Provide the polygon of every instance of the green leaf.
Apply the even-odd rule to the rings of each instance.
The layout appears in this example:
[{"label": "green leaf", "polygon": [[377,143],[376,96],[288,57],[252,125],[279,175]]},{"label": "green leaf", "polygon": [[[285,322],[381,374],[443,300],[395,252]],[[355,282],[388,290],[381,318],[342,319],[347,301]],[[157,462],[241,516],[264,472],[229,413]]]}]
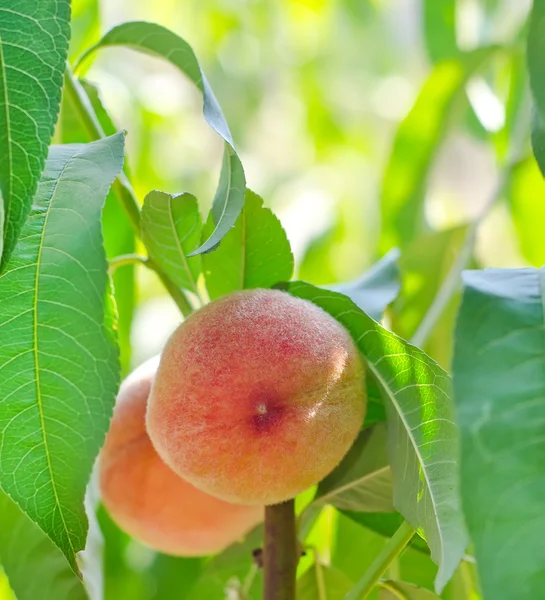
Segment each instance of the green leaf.
[{"label": "green leaf", "polygon": [[242,164],[236,152],[229,128],[219,105],[190,45],[175,33],[159,25],[145,22],[129,22],[118,26],[107,32],[101,40],[87,51],[80,59],[79,64],[98,49],[113,46],[126,46],[145,53],[164,58],[186,75],[203,94],[203,111],[206,122],[225,140],[223,164],[219,184],[215,195],[211,212],[215,226],[210,236],[191,255],[202,254],[213,250],[234,225],[244,205],[246,181]]},{"label": "green leaf", "polygon": [[328,286],[326,288],[341,293],[347,296],[360,308],[370,316],[377,321],[381,320],[385,310],[396,298],[400,290],[401,284],[398,263],[400,251],[395,247],[379,261],[372,266],[363,276],[352,282]]},{"label": "green leaf", "polygon": [[530,18],[530,24],[527,43],[527,60],[530,85],[536,106],[532,129],[532,143],[535,156],[542,172],[545,176],[545,66],[543,59],[545,52],[545,3],[541,0],[534,0],[533,7]]},{"label": "green leaf", "polygon": [[411,583],[389,580],[385,580],[380,583],[380,589],[379,600],[440,600],[439,596],[428,590],[417,586]]},{"label": "green leaf", "polygon": [[313,566],[304,573],[297,581],[297,600],[343,600],[344,596],[349,592],[353,584],[351,581],[341,570],[321,564],[316,561]]},{"label": "green leaf", "polygon": [[432,558],[439,566],[436,582],[437,590],[442,589],[452,575],[466,548],[466,534],[459,505],[457,476],[458,432],[453,419],[453,407],[451,399],[451,383],[447,374],[426,354],[384,329],[364,313],[348,298],[339,294],[322,290],[301,282],[289,284],[290,293],[313,302],[335,317],[351,334],[366,360],[369,369],[379,383],[387,409],[389,434],[389,453],[394,479],[394,505],[411,525],[422,532],[430,547]]},{"label": "green leaf", "polygon": [[[366,528],[387,538],[392,537],[403,522],[403,517],[398,513],[368,513],[348,511],[342,510],[341,512],[353,521]],[[429,548],[423,539],[416,534],[411,541],[410,546],[422,553],[429,554]]]},{"label": "green leaf", "polygon": [[498,47],[486,47],[467,53],[461,53],[457,59],[443,61],[438,63],[425,83],[412,109],[399,126],[394,140],[393,147],[384,176],[381,195],[382,219],[382,232],[381,247],[385,252],[395,245],[403,248],[419,234],[423,228],[424,214],[424,194],[430,169],[439,147],[448,132],[450,122],[460,101],[467,102],[465,94],[465,85],[470,77],[498,51]]},{"label": "green leaf", "polygon": [[9,579],[10,584],[17,596],[18,600],[87,600],[88,596],[81,581],[74,572],[63,555],[39,527],[30,520],[7,495],[0,491],[0,560]]},{"label": "green leaf", "polygon": [[489,269],[485,271],[471,271],[464,274],[465,289],[456,331],[456,344],[453,368],[455,394],[461,437],[461,480],[463,507],[470,536],[474,544],[479,574],[485,598],[528,600],[541,597],[543,588],[543,568],[542,551],[545,528],[542,499],[545,493],[543,418],[545,406],[545,356],[543,350],[543,336],[545,324],[545,271],[533,269]]},{"label": "green leaf", "polygon": [[4,269],[17,241],[21,229],[30,211],[33,196],[44,165],[59,109],[63,74],[68,51],[70,8],[70,0],[19,0],[15,3],[11,0],[0,0],[0,227],[3,231],[3,246],[0,238],[0,273]]},{"label": "green leaf", "polygon": [[457,54],[458,50],[456,38],[456,0],[424,0],[423,5],[423,11],[425,42],[429,58],[435,63],[440,60],[451,58]]},{"label": "green leaf", "polygon": [[387,432],[385,424],[378,424],[373,427],[361,432],[348,454],[336,469],[319,484],[317,493],[311,505],[322,504],[331,504],[337,508],[349,511],[374,512],[390,512],[394,511],[393,504],[392,476],[387,455]]},{"label": "green leaf", "polygon": [[103,248],[100,220],[103,203],[111,183],[122,167],[124,135],[118,135],[89,144],[52,147],[31,213],[6,271],[0,278],[0,324],[3,342],[0,347],[0,481],[3,488],[58,546],[75,569],[75,554],[84,547],[88,522],[83,505],[85,490],[93,464],[108,427],[119,379],[118,353],[112,329],[106,260]]},{"label": "green leaf", "polygon": [[172,195],[158,191],[152,191],[145,198],[141,216],[141,224],[142,240],[148,251],[150,258],[159,265],[164,272],[180,287],[197,294],[197,280],[202,270],[202,258],[199,256],[187,258],[191,251],[199,244],[202,230],[202,224],[197,199],[191,194]]},{"label": "green leaf", "polygon": [[[411,339],[418,329],[448,275],[458,259],[461,250],[466,242],[468,234],[468,227],[465,225],[420,236],[404,249],[398,264],[402,274],[402,290],[392,307],[392,328],[397,334],[405,339]],[[457,291],[452,298],[427,340],[423,349],[444,367],[450,366],[451,360],[453,331],[460,295]]]},{"label": "green leaf", "polygon": [[[112,276],[115,301],[118,313],[118,340],[123,374],[129,373],[131,359],[131,331],[135,305],[135,266],[128,265],[121,269],[116,269]],[[108,259],[121,255],[134,253],[136,245],[135,233],[119,200],[111,189],[107,197],[102,217],[102,224],[106,254]],[[94,139],[83,125],[81,118],[70,94],[63,94],[60,116],[57,126],[56,139],[60,140],[63,144],[89,142]],[[79,81],[86,93],[101,126],[106,135],[113,135],[118,130],[103,105],[97,87],[84,80]]]},{"label": "green leaf", "polygon": [[525,259],[532,265],[538,267],[545,264],[545,245],[543,241],[543,223],[545,223],[545,181],[533,157],[519,163],[514,167],[509,184],[508,195],[514,225],[517,233],[521,251]]},{"label": "green leaf", "polygon": [[[288,239],[280,222],[271,210],[263,206],[263,200],[256,194],[248,190],[246,194],[245,206],[241,215],[231,232],[226,236],[217,250],[203,256],[204,269],[209,298],[214,299],[241,289],[258,288],[268,288],[280,282],[291,279],[293,272],[293,257]],[[214,227],[210,217],[204,227],[203,234],[206,238]]]}]

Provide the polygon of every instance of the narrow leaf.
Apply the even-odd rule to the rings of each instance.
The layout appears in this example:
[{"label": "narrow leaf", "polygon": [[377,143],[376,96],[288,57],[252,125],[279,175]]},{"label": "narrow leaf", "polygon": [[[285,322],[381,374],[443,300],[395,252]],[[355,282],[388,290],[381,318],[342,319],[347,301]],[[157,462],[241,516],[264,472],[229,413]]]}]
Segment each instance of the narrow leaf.
[{"label": "narrow leaf", "polygon": [[347,296],[360,308],[367,314],[377,321],[381,320],[386,309],[396,298],[401,288],[400,274],[398,264],[400,250],[395,247],[358,279],[354,281],[335,285],[327,286],[327,288],[341,293]]},{"label": "narrow leaf", "polygon": [[545,408],[545,356],[543,350],[545,291],[545,271],[533,269],[489,269],[485,271],[471,271],[464,274],[465,289],[456,332],[456,344],[453,371],[458,420],[461,431],[461,481],[463,505],[470,536],[474,544],[479,575],[485,598],[497,600],[528,600],[541,597],[543,589],[543,562],[542,551],[545,528],[542,499],[545,494],[543,416]]},{"label": "narrow leaf", "polygon": [[[207,287],[211,300],[238,290],[253,288],[268,288],[282,281],[289,280],[293,273],[293,257],[288,239],[280,222],[271,210],[263,206],[263,200],[256,194],[248,190],[246,194],[245,206],[239,219],[232,230],[223,240],[220,247],[212,253],[203,256],[203,261]],[[206,238],[214,227],[210,217],[202,232]]]},{"label": "narrow leaf", "polygon": [[52,147],[32,212],[6,271],[0,278],[0,324],[3,342],[0,347],[0,482],[3,488],[61,549],[75,569],[75,554],[85,546],[87,523],[83,505],[86,485],[95,459],[109,424],[119,376],[118,354],[112,330],[108,291],[107,265],[103,248],[100,219],[105,197],[123,162],[123,134],[89,144]]},{"label": "narrow leaf", "polygon": [[438,596],[425,588],[419,587],[411,583],[389,580],[385,580],[380,583],[380,589],[379,600],[440,600]]},{"label": "narrow leaf", "polygon": [[388,415],[389,451],[394,480],[394,505],[411,525],[422,532],[430,547],[432,559],[440,566],[435,583],[440,591],[451,577],[465,551],[466,539],[464,524],[459,505],[457,476],[458,432],[454,422],[450,378],[427,354],[384,329],[364,313],[348,298],[339,294],[318,289],[306,283],[296,282],[289,285],[289,290],[293,295],[310,300],[334,316],[352,335],[364,357],[370,370],[380,385]]},{"label": "narrow leaf", "polygon": [[533,158],[529,158],[517,164],[513,170],[509,184],[508,195],[511,211],[522,254],[529,264],[538,267],[545,264],[545,245],[543,241],[543,223],[545,223],[545,182],[541,173]]},{"label": "narrow leaf", "polygon": [[188,258],[191,250],[197,246],[201,238],[202,224],[197,199],[191,194],[183,194],[174,196],[160,191],[152,191],[145,198],[141,216],[141,225],[142,239],[148,251],[149,255],[178,286],[197,294],[197,280],[202,270],[202,258],[199,256]]},{"label": "narrow leaf", "polygon": [[0,560],[7,575],[10,583],[19,600],[87,600],[88,598],[83,585],[59,550],[36,524],[31,521],[7,495],[0,491]]},{"label": "narrow leaf", "polygon": [[532,143],[535,156],[542,172],[545,177],[545,65],[543,59],[545,52],[545,2],[541,0],[534,0],[533,7],[530,18],[530,24],[527,43],[527,60],[530,85],[536,106],[532,129]]},{"label": "narrow leaf", "polygon": [[458,53],[456,37],[456,0],[424,0],[423,5],[423,12],[425,41],[428,55],[432,62],[436,62],[440,60],[451,58]]},{"label": "narrow leaf", "polygon": [[424,193],[432,163],[439,147],[446,135],[451,120],[459,101],[467,102],[465,95],[465,85],[470,77],[499,50],[495,47],[487,47],[463,54],[456,59],[443,61],[438,63],[425,83],[412,109],[400,125],[395,137],[391,154],[384,176],[381,197],[383,236],[380,244],[385,252],[393,246],[405,247],[423,229],[424,211]]},{"label": "narrow leaf", "polygon": [[203,95],[203,111],[206,121],[225,141],[224,159],[219,183],[211,210],[215,227],[208,238],[198,248],[193,251],[192,255],[209,252],[214,249],[234,225],[244,205],[246,183],[242,164],[236,152],[230,131],[221,109],[190,45],[175,33],[159,25],[145,22],[128,22],[114,28],[105,34],[103,38],[86,52],[80,59],[80,63],[98,49],[113,46],[127,46],[139,51],[163,58],[175,66],[191,80]]},{"label": "narrow leaf", "polygon": [[59,109],[63,75],[68,51],[70,8],[70,0],[17,0],[0,0],[0,226],[3,218],[3,243],[0,235],[0,273],[4,269],[16,243],[22,226],[30,211],[33,196],[44,165]]},{"label": "narrow leaf", "polygon": [[348,454],[337,468],[319,484],[316,496],[311,506],[318,504],[331,504],[337,508],[349,511],[370,512],[394,512],[393,499],[392,476],[387,454],[387,432],[385,424],[378,424],[373,427],[361,432]]}]

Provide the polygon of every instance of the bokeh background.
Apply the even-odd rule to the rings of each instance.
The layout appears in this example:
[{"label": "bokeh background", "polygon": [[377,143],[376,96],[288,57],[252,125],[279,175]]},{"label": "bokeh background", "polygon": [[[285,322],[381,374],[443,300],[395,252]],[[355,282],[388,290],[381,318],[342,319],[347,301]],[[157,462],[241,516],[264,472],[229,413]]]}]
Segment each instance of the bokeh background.
[{"label": "bokeh background", "polygon": [[[460,0],[453,2],[414,0],[73,0],[72,62],[109,28],[126,20],[152,20],[172,29],[191,43],[227,118],[247,175],[248,184],[281,219],[295,254],[296,276],[320,285],[355,279],[395,245],[401,246],[402,291],[386,319],[404,338],[413,335],[466,238],[469,226],[492,198],[497,200],[479,229],[471,262],[479,267],[542,264],[545,258],[541,245],[545,186],[530,156],[527,131],[529,122],[522,37],[531,0]],[[202,118],[202,98],[182,75],[163,61],[122,49],[107,49],[80,73],[99,87],[102,99],[118,127],[128,130],[128,164],[139,199],[153,188],[175,193],[190,191],[198,197],[204,213],[209,207],[218,180],[223,144]],[[228,560],[210,569],[210,559],[180,559],[158,555],[126,537],[100,512],[104,538],[106,599],[149,600],[221,598],[239,600],[238,583],[248,574],[247,550],[236,549]],[[126,369],[157,353],[181,317],[152,272],[136,268],[133,323],[124,356]],[[357,580],[385,540],[380,535],[335,512],[325,510],[309,539],[323,562],[340,570],[346,580]],[[429,131],[453,72],[441,67],[440,59],[459,60],[459,52],[497,44],[499,53],[466,82],[437,131]],[[420,168],[425,224],[418,236],[403,236],[403,226],[389,220],[397,187],[412,178]],[[425,554],[412,547],[393,568],[405,579],[431,588],[436,568]],[[456,297],[428,340],[426,350],[447,368]],[[388,169],[397,130],[432,77],[435,83],[426,92],[426,105],[412,122],[412,143],[397,152],[397,170]],[[464,563],[442,597],[448,600],[477,599],[470,560]],[[418,147],[424,147],[434,135],[439,139],[421,165],[413,162]],[[109,217],[108,225],[122,239],[127,229],[123,214]],[[517,134],[521,138],[514,170],[504,168]],[[313,567],[310,555],[301,562],[300,572]],[[0,582],[0,599],[11,598],[6,585]],[[522,113],[516,132],[512,113]],[[457,4],[453,15],[447,7]]]}]

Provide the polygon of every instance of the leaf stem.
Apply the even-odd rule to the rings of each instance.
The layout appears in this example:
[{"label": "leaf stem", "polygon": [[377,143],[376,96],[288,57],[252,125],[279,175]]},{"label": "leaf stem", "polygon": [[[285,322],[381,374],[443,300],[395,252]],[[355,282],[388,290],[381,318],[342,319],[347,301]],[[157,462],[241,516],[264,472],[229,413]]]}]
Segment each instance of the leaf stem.
[{"label": "leaf stem", "polygon": [[297,545],[294,500],[290,500],[279,504],[265,507],[264,562],[264,600],[295,600],[296,588],[296,573],[298,561],[298,550]]},{"label": "leaf stem", "polygon": [[130,265],[139,264],[149,267],[149,259],[144,256],[136,254],[126,254],[117,256],[109,260],[109,270],[111,274],[117,269],[126,266]]},{"label": "leaf stem", "polygon": [[414,530],[410,524],[404,521],[395,533],[375,559],[369,568],[353,589],[345,596],[344,600],[365,600],[391,564],[397,557],[411,540],[414,534]]},{"label": "leaf stem", "polygon": [[[83,125],[91,140],[98,140],[106,136],[86,91],[79,81],[74,75],[69,64],[67,64],[64,77],[65,89],[73,104]],[[133,189],[126,175],[123,171],[114,182],[112,187],[115,194],[125,211],[137,237],[140,237],[140,206]],[[145,264],[156,272],[159,278],[181,312],[185,318],[193,312],[193,308],[184,292],[154,263],[148,259]]]}]

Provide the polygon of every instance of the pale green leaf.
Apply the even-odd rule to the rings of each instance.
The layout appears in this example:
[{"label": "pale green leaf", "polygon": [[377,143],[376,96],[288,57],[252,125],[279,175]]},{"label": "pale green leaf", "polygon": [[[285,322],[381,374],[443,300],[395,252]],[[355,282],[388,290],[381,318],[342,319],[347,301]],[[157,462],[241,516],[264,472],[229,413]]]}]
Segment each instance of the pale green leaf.
[{"label": "pale green leaf", "polygon": [[90,144],[52,147],[31,213],[7,269],[0,278],[0,324],[3,342],[0,346],[0,479],[3,488],[58,546],[75,567],[75,554],[85,546],[87,520],[83,506],[85,491],[94,461],[108,428],[119,379],[118,353],[112,329],[106,259],[102,243],[100,218],[107,191],[123,164],[123,134],[117,135]]},{"label": "pale green leaf", "polygon": [[347,455],[336,469],[319,484],[316,496],[312,504],[331,504],[337,508],[349,511],[364,512],[394,512],[393,499],[392,476],[387,454],[387,433],[385,423],[380,423],[369,429],[362,431]]},{"label": "pale green leaf", "polygon": [[[245,206],[235,226],[226,236],[217,250],[202,257],[207,287],[211,300],[241,289],[258,288],[268,288],[282,281],[290,280],[293,273],[293,257],[288,239],[280,222],[271,210],[263,206],[263,200],[256,194],[248,190],[246,194]],[[206,238],[214,227],[210,217],[205,225],[203,234]]]},{"label": "pale green leaf", "polygon": [[159,25],[145,22],[129,22],[118,26],[107,32],[101,40],[93,46],[81,57],[80,62],[99,49],[112,46],[126,46],[167,60],[187,76],[203,94],[203,111],[206,121],[225,141],[223,164],[219,184],[215,195],[211,212],[215,226],[209,237],[191,254],[199,254],[209,252],[214,249],[234,225],[244,205],[246,181],[242,164],[236,152],[230,131],[220,107],[191,47],[188,43],[175,33]]},{"label": "pale green leaf", "polygon": [[58,113],[61,94],[62,81],[68,49],[69,36],[70,0],[0,0],[0,226],[3,220],[3,246],[0,238],[0,272],[4,269],[30,210],[33,196],[44,165]]},{"label": "pale green leaf", "polygon": [[528,263],[540,268],[545,262],[544,224],[545,220],[545,181],[534,159],[529,158],[517,164],[513,170],[509,184],[508,195],[514,225],[517,233],[521,251]]},{"label": "pale green leaf", "polygon": [[442,589],[454,572],[466,548],[466,535],[459,504],[457,475],[458,431],[453,419],[453,404],[451,400],[451,383],[447,374],[426,354],[383,328],[359,309],[350,299],[337,293],[321,290],[300,281],[288,285],[291,294],[314,302],[336,318],[351,334],[366,360],[368,367],[380,386],[387,410],[389,435],[389,453],[394,479],[394,505],[411,525],[422,532],[428,542],[432,558],[439,566],[436,582],[437,590]]},{"label": "pale green leaf", "polygon": [[458,50],[456,36],[456,0],[424,0],[422,7],[423,14],[424,36],[428,55],[432,62],[436,62],[440,60],[451,58],[457,54]]},{"label": "pale green leaf", "polygon": [[315,562],[313,566],[304,573],[297,581],[297,600],[342,600],[352,587],[352,582],[343,572],[338,569]]},{"label": "pale green leaf", "polygon": [[460,101],[467,102],[465,95],[465,86],[469,78],[498,51],[498,47],[486,47],[467,53],[462,54],[456,59],[442,61],[437,64],[423,87],[415,103],[406,118],[400,124],[395,137],[391,154],[384,175],[381,196],[382,222],[382,232],[381,246],[385,252],[395,245],[403,248],[422,231],[424,219],[424,193],[431,167],[438,150],[448,131],[450,122]]},{"label": "pale green leaf", "polygon": [[396,299],[401,286],[398,262],[401,252],[396,248],[389,252],[358,279],[351,282],[327,286],[327,288],[341,293],[353,300],[355,304],[375,320],[380,321],[386,308]]},{"label": "pale green leaf", "polygon": [[527,59],[530,84],[536,107],[532,130],[532,143],[535,156],[542,172],[545,176],[545,64],[543,60],[545,53],[545,3],[541,0],[534,0],[532,12],[530,18],[530,24],[527,43]]},{"label": "pale green leaf", "polygon": [[380,583],[380,589],[379,600],[440,600],[438,596],[432,592],[424,588],[419,587],[411,583],[389,580],[385,580]]},{"label": "pale green leaf", "polygon": [[197,281],[202,269],[202,257],[198,256],[188,258],[189,253],[196,248],[201,239],[202,225],[197,199],[191,194],[172,195],[158,191],[152,191],[145,198],[141,216],[141,227],[142,239],[148,251],[150,258],[180,287],[198,294]]},{"label": "pale green leaf", "polygon": [[0,491],[0,560],[7,575],[11,586],[19,600],[87,600],[88,598],[82,582],[74,572],[60,551],[36,524],[31,521],[7,495]]},{"label": "pale green leaf", "polygon": [[461,436],[461,480],[463,507],[470,536],[474,545],[479,575],[485,600],[534,600],[543,594],[543,541],[545,534],[542,499],[545,495],[545,439],[543,433],[545,402],[545,356],[544,351],[545,307],[545,270],[529,269],[470,271],[464,274],[464,293],[456,333],[456,346],[453,366],[455,395]]}]

